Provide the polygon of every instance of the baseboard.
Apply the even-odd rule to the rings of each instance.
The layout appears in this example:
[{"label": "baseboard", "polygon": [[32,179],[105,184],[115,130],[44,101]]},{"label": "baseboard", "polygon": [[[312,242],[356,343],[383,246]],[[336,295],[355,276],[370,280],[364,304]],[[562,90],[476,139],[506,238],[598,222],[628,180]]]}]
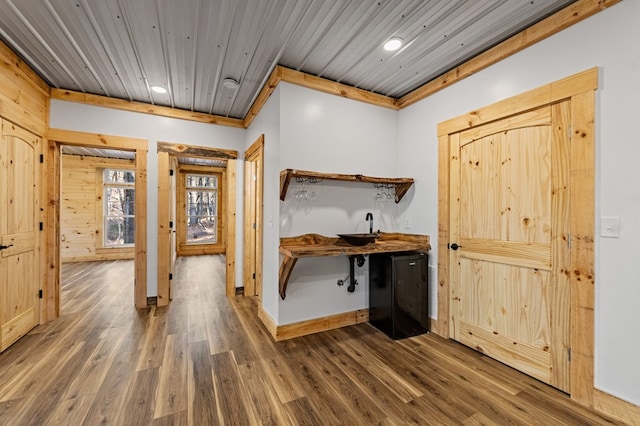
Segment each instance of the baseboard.
[{"label": "baseboard", "polygon": [[267,312],[260,307],[259,312],[259,317],[271,334],[275,341],[281,341],[325,331],[326,331],[369,321],[368,320],[368,309],[364,309],[308,320],[300,322],[283,325],[277,325]]},{"label": "baseboard", "polygon": [[269,332],[275,341],[276,340],[277,332],[277,326],[275,322],[271,316],[265,311],[262,305],[260,305],[258,311],[258,316]]},{"label": "baseboard", "polygon": [[594,407],[596,410],[615,418],[616,419],[629,424],[635,424],[640,418],[640,406],[638,406],[622,400],[614,396],[597,389],[594,389]]}]

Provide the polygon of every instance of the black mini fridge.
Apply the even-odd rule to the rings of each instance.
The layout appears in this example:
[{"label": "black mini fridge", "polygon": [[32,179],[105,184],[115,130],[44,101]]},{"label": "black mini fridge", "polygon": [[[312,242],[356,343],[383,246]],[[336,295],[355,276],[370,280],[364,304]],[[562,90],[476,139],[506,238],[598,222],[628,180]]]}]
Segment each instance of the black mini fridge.
[{"label": "black mini fridge", "polygon": [[424,333],[428,331],[428,254],[420,252],[404,252],[400,253],[369,254],[369,322],[393,339],[399,339]]}]

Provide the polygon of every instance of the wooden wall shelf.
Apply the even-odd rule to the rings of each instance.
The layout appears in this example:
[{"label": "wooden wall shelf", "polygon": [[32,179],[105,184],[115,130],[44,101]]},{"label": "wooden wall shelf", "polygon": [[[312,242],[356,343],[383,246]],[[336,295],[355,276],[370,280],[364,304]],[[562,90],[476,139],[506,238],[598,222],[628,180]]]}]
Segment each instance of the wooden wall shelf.
[{"label": "wooden wall shelf", "polygon": [[392,185],[395,187],[395,202],[398,203],[403,197],[414,182],[414,178],[392,178],[374,177],[357,174],[340,174],[324,173],[312,171],[307,171],[292,169],[285,169],[280,172],[280,200],[284,202],[291,178],[332,180],[371,183],[375,184]]},{"label": "wooden wall shelf", "polygon": [[306,234],[294,237],[281,237],[279,252],[284,255],[279,272],[279,290],[281,298],[285,299],[289,278],[298,258],[309,257],[335,256],[408,251],[430,251],[430,238],[426,235],[421,235],[397,233],[381,233],[376,241],[362,246],[351,246],[339,237],[328,237],[316,234]]}]

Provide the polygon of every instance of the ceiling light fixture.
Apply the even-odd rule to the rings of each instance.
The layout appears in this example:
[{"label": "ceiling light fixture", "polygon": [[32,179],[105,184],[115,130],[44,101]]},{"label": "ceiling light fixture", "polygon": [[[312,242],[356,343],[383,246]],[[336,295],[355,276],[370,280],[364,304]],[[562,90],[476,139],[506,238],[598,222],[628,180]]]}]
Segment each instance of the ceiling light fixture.
[{"label": "ceiling light fixture", "polygon": [[399,49],[402,45],[403,43],[403,39],[398,37],[393,37],[391,38],[385,42],[383,46],[386,51],[395,51]]},{"label": "ceiling light fixture", "polygon": [[229,89],[235,90],[236,89],[239,87],[239,84],[237,80],[228,77],[223,80],[223,86]]},{"label": "ceiling light fixture", "polygon": [[152,90],[157,93],[161,94],[165,94],[169,91],[165,88],[166,87],[154,85],[156,86],[151,86],[151,90]]}]

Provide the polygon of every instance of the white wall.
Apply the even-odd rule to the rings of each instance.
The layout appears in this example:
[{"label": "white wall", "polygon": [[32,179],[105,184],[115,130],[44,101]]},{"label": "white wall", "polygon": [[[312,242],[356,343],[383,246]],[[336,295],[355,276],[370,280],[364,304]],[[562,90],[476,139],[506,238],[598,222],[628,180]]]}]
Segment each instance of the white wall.
[{"label": "white wall", "polygon": [[[148,152],[148,198],[147,202],[148,220],[147,257],[148,261],[147,276],[147,296],[157,296],[157,204],[158,196],[157,145],[158,141],[237,150],[242,154],[245,143],[245,130],[241,129],[195,122],[105,108],[83,104],[56,100],[51,100],[50,127],[69,130],[146,139],[149,141]],[[242,197],[237,197],[237,207],[236,228],[243,229]],[[242,259],[242,233],[237,236],[236,259]],[[237,187],[241,194],[243,186],[242,168],[240,164],[237,179]],[[236,285],[242,282],[242,269],[236,268]]]},{"label": "white wall", "polygon": [[278,86],[247,130],[245,151],[261,134],[265,135],[264,143],[263,202],[263,308],[275,321],[278,317],[278,280],[279,258],[278,254],[279,240],[278,218],[279,214],[279,174],[280,152],[280,86]]},{"label": "white wall", "polygon": [[[396,177],[396,155],[397,111],[353,101],[286,83],[280,83],[280,161],[277,169],[268,172],[275,173],[287,168],[333,173],[358,174],[388,177]],[[368,232],[368,225],[365,221],[366,212],[372,212],[374,217],[374,230],[395,231],[397,227],[395,220],[397,208],[394,202],[379,202],[375,201],[376,191],[372,184],[325,181],[308,187],[316,193],[317,200],[298,200],[294,194],[300,187],[300,183],[292,182],[285,201],[280,203],[280,237],[312,233],[333,236],[338,233]],[[366,308],[368,304],[367,281],[368,262],[361,268],[356,267],[356,278],[359,283],[354,293],[348,293],[346,287],[337,287],[337,280],[346,278],[349,272],[349,264],[345,255],[336,257],[305,258],[298,261],[290,277],[286,300],[279,302],[277,323],[286,324]]]},{"label": "white wall", "polygon": [[[640,90],[640,2],[631,0],[622,2],[436,94],[400,112],[398,139],[398,169],[416,179],[414,199],[403,215],[412,217],[415,232],[437,236],[437,124],[477,108],[552,82],[595,66],[599,67],[600,83],[597,93],[596,142],[597,161],[596,194],[596,216],[615,216],[620,218],[621,230],[619,239],[596,237],[596,339],[595,358],[596,388],[640,406],[640,341],[637,330],[640,319],[640,282],[631,266],[637,262],[635,256],[640,237],[640,167],[636,164],[640,154],[640,145],[637,140],[638,97]],[[432,314],[436,314],[435,307],[436,287],[431,287]],[[437,255],[435,246],[431,254]]]}]

